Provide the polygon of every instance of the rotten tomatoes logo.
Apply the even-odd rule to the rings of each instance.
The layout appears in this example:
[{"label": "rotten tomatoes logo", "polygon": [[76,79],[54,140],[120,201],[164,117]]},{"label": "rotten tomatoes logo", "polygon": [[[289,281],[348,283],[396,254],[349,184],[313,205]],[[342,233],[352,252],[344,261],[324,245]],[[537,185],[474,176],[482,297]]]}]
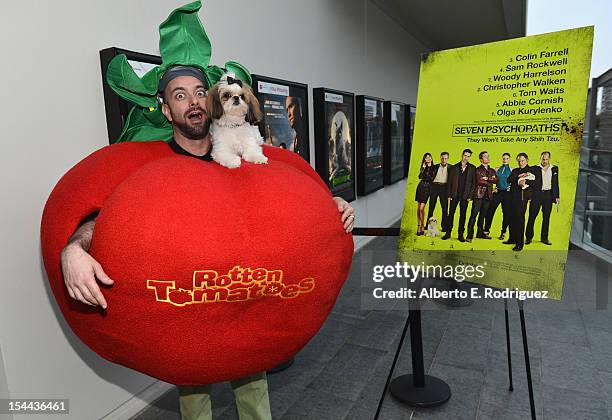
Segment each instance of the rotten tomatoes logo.
[{"label": "rotten tomatoes logo", "polygon": [[191,304],[221,302],[235,302],[259,299],[265,297],[275,297],[285,299],[291,299],[312,291],[315,286],[314,278],[305,278],[296,283],[286,284],[284,280],[284,274],[282,270],[268,270],[264,268],[258,268],[254,269],[235,266],[225,274],[221,275],[213,270],[199,270],[193,272],[193,287],[190,289],[176,288],[176,281],[156,280],[147,280],[147,288],[154,291],[156,301],[167,303],[177,306],[183,306]]}]

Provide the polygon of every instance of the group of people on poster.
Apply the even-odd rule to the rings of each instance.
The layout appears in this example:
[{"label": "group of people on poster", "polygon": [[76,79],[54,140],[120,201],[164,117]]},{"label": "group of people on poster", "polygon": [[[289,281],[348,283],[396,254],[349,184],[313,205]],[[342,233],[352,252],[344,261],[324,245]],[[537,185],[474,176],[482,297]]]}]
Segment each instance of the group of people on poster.
[{"label": "group of people on poster", "polygon": [[[515,158],[517,167],[511,168],[510,163],[512,156],[508,153],[503,153],[500,157],[500,165],[494,169],[490,164],[491,158],[487,151],[482,151],[477,155],[481,165],[477,166],[469,162],[473,152],[469,149],[463,149],[460,162],[453,165],[449,164],[450,155],[447,151],[440,154],[440,162],[434,165],[432,153],[425,153],[422,159],[416,193],[418,227],[417,236],[426,235],[432,237],[440,236],[444,240],[450,239],[455,225],[455,214],[459,206],[458,237],[459,242],[472,242],[474,238],[491,240],[490,229],[496,216],[501,212],[502,223],[498,240],[505,240],[507,231],[510,237],[502,243],[514,246],[513,251],[521,251],[525,244],[530,244],[534,236],[534,226],[539,214],[542,214],[540,240],[543,244],[552,245],[549,239],[549,226],[553,205],[559,206],[559,168],[551,164],[551,154],[548,150],[540,153],[538,165],[529,165],[529,156],[525,153],[518,153]],[[441,206],[441,234],[434,212],[438,201]],[[426,227],[424,215],[427,202],[429,203]],[[467,217],[470,201],[471,209],[469,220]],[[467,218],[467,236],[464,235]],[[528,208],[527,224],[525,221]]]}]

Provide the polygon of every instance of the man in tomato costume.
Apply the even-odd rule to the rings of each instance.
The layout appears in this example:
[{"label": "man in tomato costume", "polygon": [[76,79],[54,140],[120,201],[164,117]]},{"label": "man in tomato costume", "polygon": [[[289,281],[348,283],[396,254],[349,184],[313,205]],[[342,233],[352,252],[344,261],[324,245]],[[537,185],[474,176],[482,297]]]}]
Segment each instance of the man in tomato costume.
[{"label": "man in tomato costume", "polygon": [[[169,17],[160,27],[160,50],[164,63],[137,81],[130,72],[124,57],[120,56],[109,65],[108,80],[112,88],[122,97],[136,103],[125,125],[120,141],[138,141],[165,140],[174,153],[202,161],[208,165],[216,165],[211,158],[211,142],[209,134],[210,119],[206,111],[206,96],[211,84],[218,80],[223,70],[231,70],[246,83],[251,83],[250,75],[244,67],[234,62],[226,63],[225,69],[207,65],[210,55],[210,44],[197,16],[201,3],[198,1],[174,10]],[[100,307],[102,311],[111,311],[97,282],[109,287],[115,283],[105,272],[102,266],[88,253],[92,240],[97,214],[94,213],[82,221],[61,253],[61,266],[67,291],[71,298],[93,307]],[[235,394],[240,419],[271,419],[267,382],[265,371],[230,382]],[[197,386],[179,386],[181,415],[185,419],[211,419],[210,385]],[[353,208],[341,198],[333,197],[340,214],[339,221],[347,233],[351,232],[355,218]]]}]

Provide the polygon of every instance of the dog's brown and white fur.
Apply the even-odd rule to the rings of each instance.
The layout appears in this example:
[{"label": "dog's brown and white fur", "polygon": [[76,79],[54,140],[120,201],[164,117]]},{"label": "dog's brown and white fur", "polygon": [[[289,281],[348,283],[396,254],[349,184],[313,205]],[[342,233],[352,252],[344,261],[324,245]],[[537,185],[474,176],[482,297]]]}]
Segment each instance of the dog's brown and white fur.
[{"label": "dog's brown and white fur", "polygon": [[437,219],[433,216],[428,219],[428,223],[426,236],[431,237],[436,237],[441,235],[440,231],[438,230],[437,223]]},{"label": "dog's brown and white fur", "polygon": [[259,102],[248,85],[244,83],[231,83],[235,76],[231,73],[223,76],[219,82],[208,92],[207,109],[212,121],[210,130],[213,147],[211,154],[213,159],[221,165],[230,168],[238,168],[241,164],[241,158],[246,161],[261,164],[267,163],[267,158],[263,153],[261,145],[263,141],[258,128],[255,124],[262,118]]}]

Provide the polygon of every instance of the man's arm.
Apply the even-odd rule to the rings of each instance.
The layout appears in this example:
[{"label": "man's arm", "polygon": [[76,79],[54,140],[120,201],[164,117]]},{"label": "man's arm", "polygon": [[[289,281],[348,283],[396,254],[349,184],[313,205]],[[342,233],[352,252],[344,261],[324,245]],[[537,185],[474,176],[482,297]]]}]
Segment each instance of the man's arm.
[{"label": "man's arm", "polygon": [[475,185],[487,187],[491,182],[489,181],[488,174],[487,172],[479,171],[477,168],[475,177],[476,183],[477,184]]},{"label": "man's arm", "polygon": [[492,169],[489,169],[488,178],[488,183],[492,185],[497,183],[498,182],[498,178],[496,170]]},{"label": "man's arm", "polygon": [[542,171],[540,167],[538,166],[532,166],[528,168],[528,174],[531,174],[532,176],[528,175],[525,179],[526,179],[526,184],[532,187],[534,187],[538,186],[541,188],[536,188],[536,190],[540,190],[541,192],[542,178]]},{"label": "man's arm", "polygon": [[107,307],[107,303],[96,281],[96,277],[102,283],[106,285],[113,285],[113,280],[108,277],[98,262],[87,252],[90,247],[95,224],[95,220],[91,220],[82,224],[74,233],[66,246],[62,251],[61,256],[61,265],[65,283],[70,297],[83,303],[93,306],[100,306],[105,310]]}]

